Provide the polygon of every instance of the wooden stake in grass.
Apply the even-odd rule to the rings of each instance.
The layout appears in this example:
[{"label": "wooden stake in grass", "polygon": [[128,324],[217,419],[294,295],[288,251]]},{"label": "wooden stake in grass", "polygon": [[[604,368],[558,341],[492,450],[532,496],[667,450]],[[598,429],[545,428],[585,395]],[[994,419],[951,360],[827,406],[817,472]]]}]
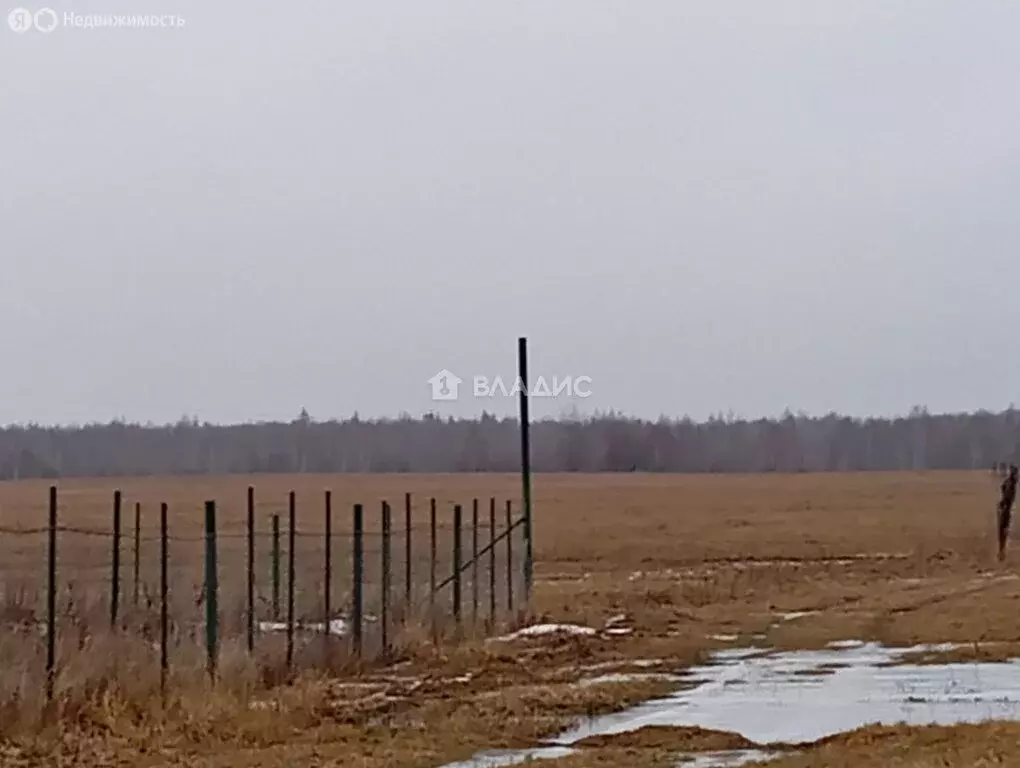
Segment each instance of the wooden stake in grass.
[{"label": "wooden stake in grass", "polygon": [[1001,496],[997,511],[998,535],[998,558],[1000,562],[1004,560],[1011,520],[1012,509],[1017,491],[1019,468],[1011,463],[1006,479],[1001,483]]}]

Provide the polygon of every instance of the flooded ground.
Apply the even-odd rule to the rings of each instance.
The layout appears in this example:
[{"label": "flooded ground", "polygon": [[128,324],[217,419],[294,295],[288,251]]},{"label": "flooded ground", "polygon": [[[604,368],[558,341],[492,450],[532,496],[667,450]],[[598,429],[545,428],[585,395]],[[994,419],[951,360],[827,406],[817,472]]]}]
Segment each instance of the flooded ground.
[{"label": "flooded ground", "polygon": [[617,714],[591,719],[553,741],[566,746],[589,736],[621,733],[647,726],[692,726],[738,733],[759,744],[808,742],[870,724],[950,724],[1020,718],[1020,662],[929,665],[899,665],[895,663],[907,653],[932,649],[932,645],[893,650],[874,643],[863,644],[844,642],[824,650],[765,653],[756,648],[716,653],[711,664],[691,669],[686,678],[697,686]]},{"label": "flooded ground", "polygon": [[[652,700],[622,712],[588,719],[549,742],[546,749],[524,752],[504,752],[457,764],[457,768],[510,765],[532,759],[563,757],[577,743],[590,737],[629,733],[650,726],[691,726],[740,734],[760,746],[805,743],[872,724],[944,725],[1020,719],[1020,662],[913,665],[901,663],[906,654],[950,647],[929,645],[894,649],[874,643],[841,641],[821,650],[780,652],[757,648],[727,649],[714,654],[709,664],[692,668],[679,677],[691,685],[665,698]],[[712,768],[765,759],[764,752],[681,755],[679,765]]]}]

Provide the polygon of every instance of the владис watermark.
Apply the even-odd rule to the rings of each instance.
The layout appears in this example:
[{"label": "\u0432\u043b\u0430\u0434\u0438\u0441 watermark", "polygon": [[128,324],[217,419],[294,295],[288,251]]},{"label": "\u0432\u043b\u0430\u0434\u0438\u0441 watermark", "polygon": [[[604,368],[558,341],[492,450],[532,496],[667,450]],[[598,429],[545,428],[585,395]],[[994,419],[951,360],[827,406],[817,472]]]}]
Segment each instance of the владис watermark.
[{"label": "\u0432\u043b\u0430\u0434\u0438\u0441 watermark", "polygon": [[[490,377],[483,375],[474,375],[472,379],[472,393],[475,398],[516,397],[525,389],[529,397],[549,397],[586,398],[591,396],[591,376],[554,376],[550,379],[540,375],[526,387],[518,377],[514,377],[509,384],[500,376]],[[465,380],[448,370],[444,369],[426,381],[431,388],[432,399],[438,401],[455,401],[459,399],[461,386]]]}]

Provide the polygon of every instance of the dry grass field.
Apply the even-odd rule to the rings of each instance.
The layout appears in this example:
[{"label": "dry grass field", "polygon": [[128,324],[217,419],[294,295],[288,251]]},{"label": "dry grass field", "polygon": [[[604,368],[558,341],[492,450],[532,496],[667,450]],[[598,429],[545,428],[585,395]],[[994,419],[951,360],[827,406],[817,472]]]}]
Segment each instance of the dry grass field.
[{"label": "dry grass field", "polygon": [[[578,687],[577,681],[598,672],[636,671],[640,659],[656,659],[656,672],[682,670],[716,649],[744,644],[781,649],[818,648],[833,640],[876,640],[893,646],[960,641],[966,647],[921,655],[917,661],[1004,659],[1020,653],[1020,551],[1011,551],[1005,563],[995,561],[993,523],[998,484],[986,473],[878,473],[833,475],[687,476],[629,474],[535,476],[535,590],[529,622],[571,622],[598,630],[586,635],[553,635],[503,642],[430,643],[424,635],[384,665],[340,666],[327,676],[309,671],[290,684],[271,687],[238,661],[230,663],[215,691],[203,683],[200,660],[190,659],[191,674],[178,674],[167,702],[154,693],[152,659],[135,656],[113,638],[97,638],[74,670],[63,671],[60,712],[43,712],[16,677],[32,642],[5,626],[0,637],[3,737],[0,765],[277,766],[285,765],[432,768],[483,749],[530,747],[566,728],[580,716],[616,711],[679,685],[657,677]],[[222,532],[243,531],[246,487],[256,485],[260,531],[269,515],[285,510],[288,490],[298,493],[300,530],[322,530],[322,490],[332,488],[337,530],[349,530],[349,506],[358,501],[373,510],[382,498],[399,507],[405,492],[438,499],[446,523],[450,504],[478,497],[519,498],[519,477],[480,475],[319,476],[61,481],[61,524],[88,528],[109,527],[112,488],[123,489],[126,510],[143,503],[143,531],[152,533],[159,502],[170,504],[171,530],[201,535],[201,502],[217,499]],[[906,767],[1020,765],[1020,726],[1006,723],[947,727],[870,727],[810,744],[792,744],[774,766]],[[547,763],[555,768],[676,765],[678,753],[743,746],[738,735],[668,727],[583,742],[577,754]],[[4,585],[17,580],[28,604],[44,576],[41,542],[0,534]],[[45,519],[47,483],[0,484],[0,527],[40,527]],[[106,545],[82,536],[62,540],[62,573],[108,563]],[[103,610],[102,574],[93,585],[98,612]],[[199,562],[182,553],[175,567],[185,571]],[[776,620],[785,612],[811,612],[796,621]]]}]

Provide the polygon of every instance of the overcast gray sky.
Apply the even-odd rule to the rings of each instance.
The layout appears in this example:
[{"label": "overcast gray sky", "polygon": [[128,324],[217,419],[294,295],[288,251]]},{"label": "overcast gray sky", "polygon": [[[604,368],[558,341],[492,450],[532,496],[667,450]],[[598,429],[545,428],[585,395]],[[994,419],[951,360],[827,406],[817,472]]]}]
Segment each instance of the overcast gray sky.
[{"label": "overcast gray sky", "polygon": [[[433,404],[425,381],[438,370],[513,379],[517,335],[530,337],[534,375],[591,377],[591,397],[575,403],[582,410],[613,407],[638,415],[778,414],[782,409],[888,414],[925,402],[934,410],[1001,408],[1018,398],[1020,298],[1020,3],[1010,0],[749,0],[738,2],[663,0],[400,0],[285,4],[256,1],[51,0],[57,14],[177,14],[184,27],[31,30],[21,35],[0,25],[0,421],[172,420],[185,413],[216,421],[293,417],[303,404],[316,417],[513,409],[506,398]],[[561,399],[536,401],[539,415],[572,407]]]}]

